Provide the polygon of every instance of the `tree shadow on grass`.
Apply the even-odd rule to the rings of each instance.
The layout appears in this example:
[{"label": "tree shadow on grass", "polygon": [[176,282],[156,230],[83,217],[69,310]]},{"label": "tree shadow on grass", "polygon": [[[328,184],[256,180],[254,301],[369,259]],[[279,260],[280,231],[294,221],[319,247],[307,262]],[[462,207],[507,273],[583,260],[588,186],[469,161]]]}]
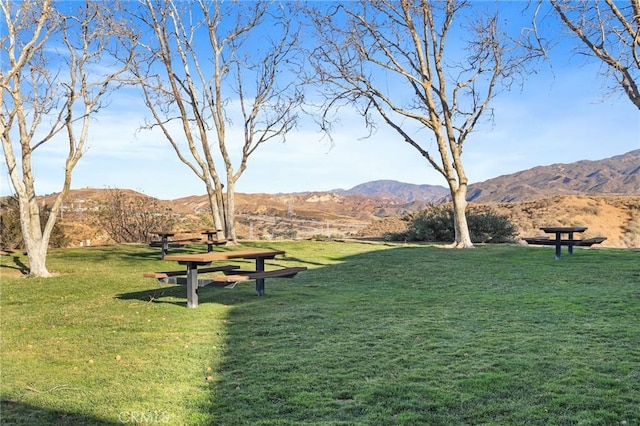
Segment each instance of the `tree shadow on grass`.
[{"label": "tree shadow on grass", "polygon": [[13,265],[7,264],[2,264],[1,263],[0,268],[4,268],[17,271],[19,273],[24,276],[28,275],[29,273],[29,269],[27,265],[23,263],[21,258],[18,256],[13,256],[12,261],[13,259]]},{"label": "tree shadow on grass", "polygon": [[[226,288],[210,286],[202,287],[198,288],[198,305],[213,303],[217,303],[227,305],[235,305],[256,300],[263,297],[268,297],[269,293],[263,296],[257,296],[254,290],[255,281],[240,282],[234,287],[230,285]],[[150,303],[168,304],[187,308],[186,286],[178,285],[169,285],[166,287],[152,288],[148,290],[118,294],[114,297],[121,300],[138,300]],[[268,291],[269,280],[267,280],[267,291]]]},{"label": "tree shadow on grass", "polygon": [[[350,377],[349,359],[368,356],[367,348],[359,346],[361,338],[354,334],[352,341],[345,329],[352,328],[354,333],[372,333],[371,345],[379,344],[379,336],[375,331],[377,326],[384,331],[385,294],[399,283],[392,278],[398,274],[394,270],[402,256],[403,249],[391,249],[346,256],[333,263],[305,271],[289,282],[282,280],[272,286],[271,297],[252,304],[244,303],[235,305],[229,315],[226,330],[225,352],[211,388],[212,397],[209,406],[201,408],[210,413],[212,424],[300,424],[312,417],[318,424],[340,422],[347,424],[377,424],[362,421],[359,411],[365,408],[354,400],[359,379]],[[370,306],[371,314],[366,322],[353,313],[358,311],[361,303]],[[322,374],[333,368],[338,378],[333,382]],[[373,326],[370,331],[362,329],[370,322]],[[269,381],[256,380],[251,377],[263,377]],[[404,287],[417,284],[409,282]]]},{"label": "tree shadow on grass", "polygon": [[[0,402],[0,411],[2,414],[2,424],[10,425],[67,425],[80,426],[84,425],[89,426],[107,426],[121,424],[120,422],[116,422],[76,413],[50,410],[13,400],[2,399]],[[124,416],[129,416],[125,420],[130,420],[130,413],[123,413]]]},{"label": "tree shadow on grass", "polygon": [[114,298],[122,300],[138,300],[151,303],[173,304],[179,306],[186,306],[186,302],[180,300],[174,301],[164,300],[165,298],[178,299],[186,298],[186,287],[177,285],[175,286],[171,286],[133,292],[117,294]]}]

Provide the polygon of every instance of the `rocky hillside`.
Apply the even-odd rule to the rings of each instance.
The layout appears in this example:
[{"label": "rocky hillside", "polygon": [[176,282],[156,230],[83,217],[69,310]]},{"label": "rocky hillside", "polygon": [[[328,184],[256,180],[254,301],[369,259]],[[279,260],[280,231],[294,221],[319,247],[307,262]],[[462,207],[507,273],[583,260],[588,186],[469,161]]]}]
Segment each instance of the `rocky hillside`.
[{"label": "rocky hillside", "polygon": [[[640,248],[640,196],[620,196],[559,195],[532,201],[509,203],[487,203],[482,205],[490,205],[495,212],[507,216],[517,229],[519,237],[538,236],[547,235],[538,228],[546,226],[586,226],[588,229],[582,237],[587,238],[606,235],[607,240],[599,246],[606,247]],[[381,218],[373,222],[360,233],[361,236],[375,238],[387,232],[400,232],[406,229],[406,223],[398,217],[391,218]]]},{"label": "rocky hillside", "polygon": [[556,195],[603,194],[613,195],[618,194],[640,195],[640,149],[625,154],[597,161],[584,160],[568,164],[556,164],[548,166],[541,166],[516,173],[502,176],[479,183],[470,185],[468,193],[468,200],[480,203],[526,201],[549,197]]},{"label": "rocky hillside", "polygon": [[[323,237],[348,238],[381,238],[385,233],[401,231],[407,225],[401,218],[404,213],[418,210],[426,205],[400,203],[396,201],[388,203],[380,199],[324,193],[307,193],[294,195],[242,194],[238,196],[237,232],[241,239],[265,239],[289,237],[302,238]],[[623,247],[640,248],[640,196],[625,196],[558,195],[532,201],[509,203],[485,203],[499,213],[508,216],[517,228],[519,237],[543,235],[539,228],[543,226],[564,225],[588,226],[588,230],[584,237],[603,236],[608,238],[602,247]],[[65,207],[61,222],[73,246],[107,244],[111,242],[95,223],[92,212],[108,194],[107,190],[83,190],[71,192]],[[197,230],[208,227],[205,200],[200,196],[161,202],[180,218],[179,230],[183,231],[178,237],[200,237]]]}]

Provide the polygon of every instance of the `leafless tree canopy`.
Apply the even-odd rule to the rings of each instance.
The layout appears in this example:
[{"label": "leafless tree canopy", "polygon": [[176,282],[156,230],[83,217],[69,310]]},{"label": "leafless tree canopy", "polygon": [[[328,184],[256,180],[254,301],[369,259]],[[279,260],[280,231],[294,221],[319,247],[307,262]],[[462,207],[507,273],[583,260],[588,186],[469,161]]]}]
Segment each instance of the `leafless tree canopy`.
[{"label": "leafless tree canopy", "polygon": [[403,140],[414,148],[446,179],[456,206],[456,246],[471,246],[464,215],[467,180],[461,157],[463,145],[480,120],[491,116],[490,102],[499,91],[510,86],[519,77],[528,56],[524,55],[500,27],[501,22],[496,10],[482,4],[451,0],[439,2],[382,0],[378,1],[346,2],[314,7],[312,2],[310,11],[319,41],[310,56],[314,66],[314,76],[324,95],[322,126],[329,131],[337,110],[346,105],[355,107],[364,118],[367,126],[372,130],[379,119],[396,131]]},{"label": "leafless tree canopy", "polygon": [[[640,109],[640,91],[638,86],[640,82],[640,0],[617,1],[611,0],[598,1],[580,0],[551,0],[548,8],[546,2],[538,3],[534,20],[539,22],[540,26],[536,25],[539,50],[547,52],[557,41],[553,29],[558,20],[574,40],[575,52],[585,58],[587,62],[596,61],[601,63],[602,67],[601,75],[609,93],[623,92],[636,107]],[[562,34],[558,40],[567,41]]]},{"label": "leafless tree canopy", "polygon": [[[146,103],[153,117],[147,128],[160,128],[180,159],[204,183],[208,193],[215,226],[226,231],[226,238],[235,240],[234,217],[234,186],[246,168],[251,154],[263,144],[272,140],[284,140],[286,134],[297,122],[297,106],[303,101],[295,78],[297,34],[286,3],[252,2],[179,2],[171,0],[146,0],[143,10],[137,11],[137,19],[148,27],[151,37],[142,41],[149,59],[137,63],[136,71],[143,89]],[[230,128],[242,134],[241,140],[229,138]]]},{"label": "leafless tree canopy", "polygon": [[150,241],[153,236],[152,231],[159,229],[170,229],[176,222],[170,209],[161,207],[156,199],[137,194],[130,194],[118,189],[112,189],[105,200],[101,203],[100,208],[95,215],[96,222],[116,243],[144,243]]},{"label": "leafless tree canopy", "polygon": [[[20,203],[21,224],[32,275],[50,276],[46,266],[46,256],[49,239],[63,200],[71,185],[72,171],[85,151],[91,117],[104,107],[105,95],[119,86],[131,60],[130,40],[135,37],[130,28],[117,18],[118,2],[113,2],[110,8],[104,8],[101,2],[56,3],[50,0],[16,2],[9,0],[1,0],[3,30],[0,39],[2,45],[0,77],[1,100],[0,137],[12,185]],[[41,226],[39,208],[37,204],[33,163],[45,144],[61,144],[63,183],[60,193],[53,205],[45,225]]]}]

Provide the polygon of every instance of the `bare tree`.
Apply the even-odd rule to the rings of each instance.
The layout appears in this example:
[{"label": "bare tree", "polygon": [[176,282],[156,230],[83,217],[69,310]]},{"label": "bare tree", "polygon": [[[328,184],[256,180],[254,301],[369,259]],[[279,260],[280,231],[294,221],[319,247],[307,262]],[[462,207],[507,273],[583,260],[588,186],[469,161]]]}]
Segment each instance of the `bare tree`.
[{"label": "bare tree", "polygon": [[[47,253],[51,234],[63,201],[71,185],[72,171],[84,153],[88,135],[90,119],[104,106],[103,99],[110,90],[118,86],[117,79],[125,72],[130,56],[125,56],[124,65],[114,68],[107,58],[118,53],[119,37],[129,36],[129,26],[123,24],[113,15],[118,4],[110,3],[108,8],[102,3],[87,2],[68,4],[56,3],[50,0],[16,2],[11,0],[1,0],[4,30],[0,40],[2,44],[0,79],[1,97],[0,137],[11,182],[19,201],[21,226],[31,275],[45,277],[51,275],[46,266]],[[61,144],[61,152],[67,152],[63,167],[64,178],[61,190],[52,206],[44,227],[41,223],[33,170],[36,154],[44,151],[44,147]]]},{"label": "bare tree", "polygon": [[[511,84],[520,71],[525,58],[517,55],[514,43],[500,31],[498,13],[482,4],[451,0],[441,2],[404,0],[382,0],[378,1],[345,2],[337,5],[315,7],[312,2],[310,12],[318,39],[317,47],[310,55],[318,81],[325,97],[321,125],[330,132],[336,110],[347,105],[354,107],[364,118],[368,128],[374,131],[377,118],[396,131],[403,141],[415,148],[447,181],[454,205],[455,240],[452,246],[460,248],[472,247],[465,213],[468,180],[462,161],[463,145],[483,115],[491,115],[490,102],[499,90]],[[458,23],[465,16],[468,20]]]},{"label": "bare tree", "polygon": [[543,29],[536,25],[538,46],[534,46],[545,53],[563,36],[554,33],[557,27],[555,18],[559,18],[563,26],[576,41],[576,52],[589,60],[600,62],[602,66],[602,76],[609,82],[613,81],[614,85],[607,89],[611,93],[622,91],[639,110],[640,108],[640,91],[638,85],[640,81],[640,0],[619,1],[609,0],[600,1],[582,0],[550,0],[550,8],[546,2],[538,2],[533,23],[537,21],[543,26],[551,20],[551,25]]},{"label": "bare tree", "polygon": [[[295,126],[297,118],[296,109],[303,99],[292,70],[296,62],[294,53],[297,42],[288,4],[264,2],[227,2],[198,0],[193,2],[180,2],[172,0],[145,0],[145,10],[136,16],[153,33],[153,39],[144,42],[150,60],[138,62],[136,69],[146,104],[154,118],[147,128],[160,128],[180,159],[205,185],[215,226],[226,234],[217,236],[235,242],[235,185],[247,167],[249,157],[264,143],[274,140],[284,140],[286,133]],[[228,134],[235,128],[242,128],[242,140],[235,140]]]}]

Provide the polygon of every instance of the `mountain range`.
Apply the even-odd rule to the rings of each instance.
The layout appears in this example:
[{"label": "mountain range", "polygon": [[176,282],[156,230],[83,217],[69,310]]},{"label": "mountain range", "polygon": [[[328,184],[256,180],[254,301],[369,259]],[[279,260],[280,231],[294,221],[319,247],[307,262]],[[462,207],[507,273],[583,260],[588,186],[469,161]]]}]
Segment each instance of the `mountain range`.
[{"label": "mountain range", "polygon": [[[515,173],[504,175],[481,182],[469,185],[467,200],[477,203],[531,201],[537,199],[558,195],[596,194],[623,195],[640,195],[640,149],[624,154],[597,161],[585,160],[571,163],[540,166]],[[418,185],[388,180],[377,180],[358,185],[348,190],[338,190],[330,191],[343,195],[356,195],[400,200],[408,203],[418,201],[432,203],[438,203],[450,200],[449,189],[436,185]]]}]

